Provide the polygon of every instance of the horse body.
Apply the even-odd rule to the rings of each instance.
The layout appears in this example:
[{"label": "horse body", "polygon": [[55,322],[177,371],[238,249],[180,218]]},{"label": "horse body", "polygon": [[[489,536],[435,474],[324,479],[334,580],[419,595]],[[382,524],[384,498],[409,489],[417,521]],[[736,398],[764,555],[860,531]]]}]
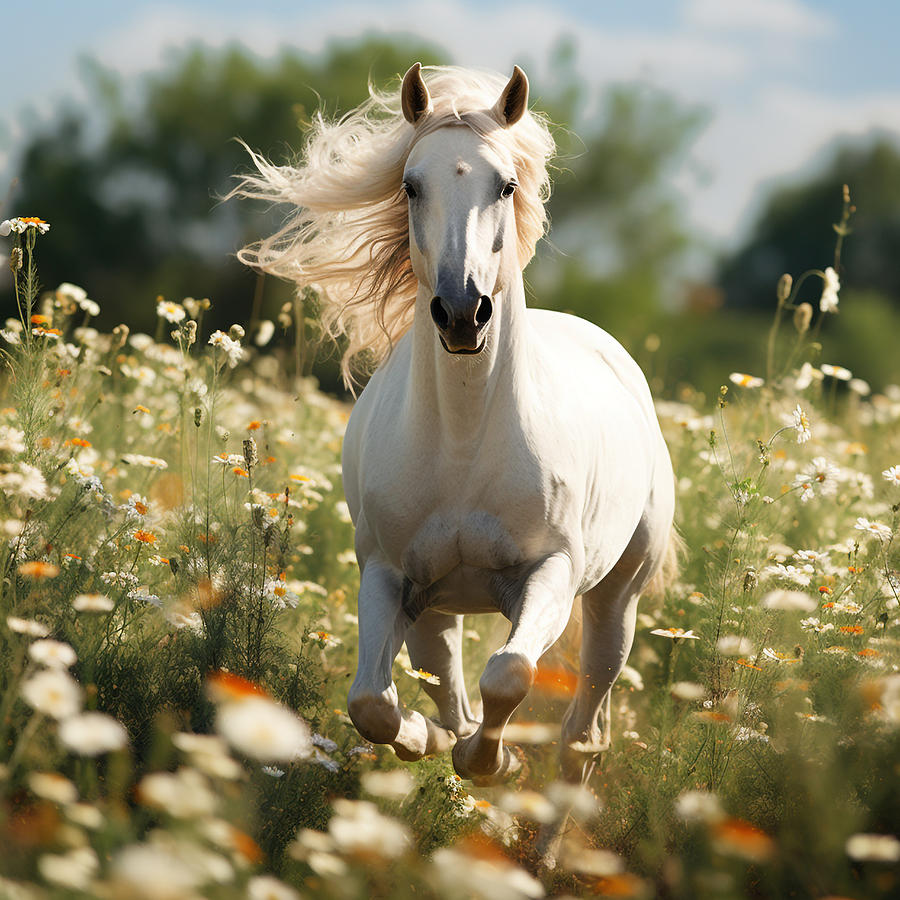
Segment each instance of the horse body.
[{"label": "horse body", "polygon": [[[255,157],[262,177],[246,179],[243,194],[293,203],[298,212],[279,233],[245,252],[243,258],[275,274],[323,282],[323,322],[350,335],[349,355],[369,349],[384,358],[352,411],[344,443],[344,486],[354,523],[360,572],[358,669],[348,697],[349,714],[361,734],[411,760],[452,747],[455,769],[462,775],[490,782],[514,770],[518,761],[503,744],[503,728],[534,682],[539,659],[563,633],[577,594],[583,595],[581,665],[577,689],[563,722],[560,745],[564,778],[581,781],[610,737],[610,690],[631,649],[639,596],[671,556],[674,494],[672,468],[643,375],[621,346],[601,329],[571,316],[526,308],[522,272],[542,231],[552,141],[545,125],[527,111],[528,81],[518,67],[503,89],[492,77],[455,69],[435,70],[428,83],[439,88],[432,98],[416,63],[403,79],[399,98],[372,103],[330,127],[320,121],[303,169],[278,169]],[[491,656],[479,681],[483,713],[476,718],[468,702],[461,663],[463,614],[500,611],[512,623],[507,641]],[[391,665],[405,641],[413,665],[439,676],[423,685],[439,709],[437,723],[400,703]]]}]

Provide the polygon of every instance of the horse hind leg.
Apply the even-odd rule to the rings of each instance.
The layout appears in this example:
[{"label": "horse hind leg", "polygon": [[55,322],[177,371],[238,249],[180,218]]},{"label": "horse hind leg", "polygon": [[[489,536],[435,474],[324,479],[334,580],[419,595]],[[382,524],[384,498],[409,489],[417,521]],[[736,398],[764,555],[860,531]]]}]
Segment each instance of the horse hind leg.
[{"label": "horse hind leg", "polygon": [[432,610],[424,610],[407,632],[406,643],[414,669],[424,670],[438,677],[438,684],[423,682],[424,689],[437,707],[440,724],[451,731],[458,737],[464,737],[476,730],[478,723],[471,710],[465,686],[462,659],[463,616],[443,614]]},{"label": "horse hind leg", "polygon": [[592,772],[598,755],[609,747],[611,732],[611,689],[627,660],[634,639],[638,602],[641,595],[654,580],[660,568],[668,563],[672,544],[668,528],[652,527],[646,516],[639,525],[626,550],[610,573],[582,598],[582,616],[581,673],[576,693],[562,723],[561,762],[563,779],[570,782],[584,783]]}]

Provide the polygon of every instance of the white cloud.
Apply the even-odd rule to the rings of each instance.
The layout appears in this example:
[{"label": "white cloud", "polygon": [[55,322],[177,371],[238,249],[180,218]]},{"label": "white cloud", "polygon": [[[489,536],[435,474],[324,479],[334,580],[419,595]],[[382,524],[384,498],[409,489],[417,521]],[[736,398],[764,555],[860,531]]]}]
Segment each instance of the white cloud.
[{"label": "white cloud", "polygon": [[832,17],[811,8],[796,0],[689,0],[685,9],[685,18],[690,23],[704,29],[738,31],[750,31],[784,36],[818,38],[835,34],[836,24]]}]

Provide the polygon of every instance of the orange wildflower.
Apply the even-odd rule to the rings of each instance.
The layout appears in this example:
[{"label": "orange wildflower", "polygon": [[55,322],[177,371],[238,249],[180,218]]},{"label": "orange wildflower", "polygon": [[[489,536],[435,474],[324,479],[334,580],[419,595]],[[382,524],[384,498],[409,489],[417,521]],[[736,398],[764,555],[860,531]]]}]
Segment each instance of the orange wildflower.
[{"label": "orange wildflower", "polygon": [[18,567],[18,571],[21,575],[38,580],[45,578],[50,578],[58,576],[60,571],[56,565],[42,561],[36,560],[22,563]]},{"label": "orange wildflower", "polygon": [[774,841],[762,830],[743,820],[736,818],[729,818],[714,826],[713,831],[714,844],[719,851],[731,855],[737,856],[753,862],[764,862],[771,858],[775,849]]},{"label": "orange wildflower", "polygon": [[250,474],[246,470],[239,466],[233,466],[232,471],[236,476],[248,478]]},{"label": "orange wildflower", "polygon": [[843,633],[850,634],[854,634],[858,635],[864,633],[864,628],[859,625],[843,625],[839,627],[839,631]]},{"label": "orange wildflower", "polygon": [[574,694],[578,685],[578,675],[564,668],[538,665],[533,683],[535,688],[545,693],[563,696],[570,696]]},{"label": "orange wildflower", "polygon": [[249,423],[247,427],[248,431],[257,430],[262,427],[262,422],[258,420],[254,420]]},{"label": "orange wildflower", "polygon": [[238,701],[253,696],[259,696],[268,697],[268,693],[260,686],[249,680],[229,672],[219,670],[208,674],[207,679],[208,692],[212,700],[217,702]]},{"label": "orange wildflower", "polygon": [[857,655],[864,658],[873,658],[877,657],[881,655],[880,651],[876,650],[872,648],[865,648],[859,651],[858,651]]},{"label": "orange wildflower", "polygon": [[48,316],[40,314],[33,314],[30,318],[31,324],[36,326],[41,325],[49,325],[51,320]]},{"label": "orange wildflower", "polygon": [[643,897],[647,895],[647,885],[642,879],[630,873],[621,873],[600,878],[594,884],[593,891],[601,896],[630,898]]},{"label": "orange wildflower", "polygon": [[85,439],[76,437],[77,438],[71,438],[66,441],[65,445],[71,446],[75,446],[84,448],[88,448],[92,446],[91,442]]},{"label": "orange wildflower", "polygon": [[741,666],[745,668],[758,671],[762,671],[762,668],[756,665],[751,663],[743,658],[737,659],[737,665]]},{"label": "orange wildflower", "polygon": [[140,529],[133,533],[134,539],[142,543],[148,544],[152,544],[156,543],[156,536],[151,532]]},{"label": "orange wildflower", "polygon": [[823,595],[832,594],[833,592],[831,588],[825,585],[823,585],[818,587],[818,592]]}]

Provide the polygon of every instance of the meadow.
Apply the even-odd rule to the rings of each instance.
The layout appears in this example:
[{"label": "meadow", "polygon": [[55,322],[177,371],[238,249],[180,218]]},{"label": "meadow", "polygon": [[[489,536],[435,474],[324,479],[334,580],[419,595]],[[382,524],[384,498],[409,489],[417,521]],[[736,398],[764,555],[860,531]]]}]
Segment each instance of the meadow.
[{"label": "meadow", "polygon": [[[664,596],[644,600],[630,662],[614,689],[612,746],[583,790],[557,781],[559,723],[574,687],[577,635],[567,634],[545,660],[532,693],[509,728],[527,764],[502,787],[478,788],[456,777],[448,754],[409,764],[361,740],[346,715],[346,693],[356,665],[356,573],[352,528],[340,485],[340,446],[350,407],[296,375],[298,346],[309,336],[303,305],[287,304],[276,320],[209,333],[207,299],[158,299],[155,335],[93,329],[99,306],[77,285],[39,288],[40,246],[55,235],[39,218],[3,222],[19,310],[3,327],[0,411],[0,896],[15,898],[288,898],[609,896],[643,898],[886,898],[900,893],[900,551],[900,385],[873,388],[821,353],[818,335],[824,317],[839,319],[839,278],[832,267],[773,284],[774,322],[756,374],[723,372],[720,395],[709,398],[684,385],[657,405],[678,477],[678,524],[686,546],[679,579]],[[473,616],[466,629],[466,669],[474,698],[481,666],[502,639],[504,621]],[[542,867],[534,846],[537,830],[572,809],[555,869]],[[394,675],[404,702],[428,711],[422,680],[400,653]],[[794,302],[801,281],[812,278],[824,288],[817,308]]]}]

